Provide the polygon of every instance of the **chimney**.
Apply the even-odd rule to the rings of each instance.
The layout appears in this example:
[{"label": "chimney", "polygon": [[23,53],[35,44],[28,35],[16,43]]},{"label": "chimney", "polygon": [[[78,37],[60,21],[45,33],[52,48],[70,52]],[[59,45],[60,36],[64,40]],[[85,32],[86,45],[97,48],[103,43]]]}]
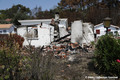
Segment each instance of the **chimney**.
[{"label": "chimney", "polygon": [[59,12],[56,12],[55,15],[55,21],[59,20]]}]

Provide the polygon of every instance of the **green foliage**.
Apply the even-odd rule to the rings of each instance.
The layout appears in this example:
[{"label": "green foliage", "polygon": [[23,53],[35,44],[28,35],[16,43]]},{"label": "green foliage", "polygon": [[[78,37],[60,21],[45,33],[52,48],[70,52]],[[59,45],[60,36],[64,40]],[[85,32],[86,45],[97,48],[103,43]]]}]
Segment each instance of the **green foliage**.
[{"label": "green foliage", "polygon": [[[108,17],[109,10],[110,8],[110,14],[111,12],[110,17],[112,18],[113,22],[113,24],[118,25],[119,25],[119,18],[120,20],[119,13],[116,11],[119,11],[120,4],[120,0],[70,0],[72,1],[66,0],[60,0],[60,2],[58,4],[59,9],[61,9],[60,12],[63,13],[63,16],[60,17],[66,16],[69,19],[70,17],[70,20],[68,21],[72,22],[77,19],[80,19],[86,22],[90,22],[94,24],[98,24],[102,22],[103,20],[103,18]],[[73,12],[68,12],[67,11],[67,16],[66,14],[65,10],[66,12],[66,10],[71,11]],[[68,14],[69,13],[69,16]],[[73,18],[74,17],[76,18]],[[72,18],[74,19],[71,19]]]},{"label": "green foliage", "polygon": [[1,34],[0,39],[1,37],[0,42],[0,80],[18,80],[22,77],[18,77],[21,75],[23,66],[22,62],[24,62],[23,58],[24,60],[24,58],[20,53],[19,55],[20,51],[20,47],[22,47],[22,45],[21,45],[24,40],[23,38],[17,35],[13,35],[9,36],[5,35],[2,36]]},{"label": "green foliage", "polygon": [[[28,15],[30,13],[30,9],[25,7],[25,6],[18,4],[19,5],[14,5],[10,8],[5,10],[0,10],[1,15],[6,17],[3,18],[12,18],[16,17],[16,14],[17,16],[20,12],[22,17],[22,14],[26,15]],[[24,13],[25,13],[26,14],[24,14]]]},{"label": "green foliage", "polygon": [[22,58],[18,53],[19,49],[18,51],[18,47],[17,49],[15,44],[11,46],[7,46],[5,41],[5,43],[3,43],[6,44],[4,46],[0,48],[0,78],[3,79],[7,80],[8,79],[12,80],[17,79],[17,78],[19,74],[18,74],[20,71],[21,65],[20,67],[19,63]]},{"label": "green foliage", "polygon": [[94,40],[93,42],[92,40],[91,45],[94,46],[95,44]]},{"label": "green foliage", "polygon": [[8,19],[12,19],[12,23],[14,23],[16,25],[20,24],[16,21],[21,19],[22,19],[22,20],[30,18],[30,16],[29,16],[31,12],[30,9],[25,7],[25,6],[18,4],[19,5],[14,5],[10,8],[5,10],[0,10],[0,19],[4,20],[10,18]]},{"label": "green foliage", "polygon": [[0,35],[0,45],[1,47],[7,45],[7,47],[13,46],[15,44],[19,44],[16,46],[21,47],[22,47],[24,40],[24,38],[19,35],[15,34],[12,34],[8,35]]},{"label": "green foliage", "polygon": [[[18,35],[13,35],[7,36],[7,35],[5,36],[3,38],[3,35],[0,39],[0,47],[1,45],[0,50],[0,80],[24,80],[28,79],[33,80],[53,80],[53,75],[52,71],[53,71],[51,67],[51,61],[53,56],[51,55],[43,56],[42,51],[39,49],[33,49],[31,48],[33,47],[29,47],[32,49],[20,48],[22,47],[22,42],[23,44],[24,39]],[[27,54],[28,55],[23,55],[23,53]]]},{"label": "green foliage", "polygon": [[11,23],[3,20],[0,20],[0,24],[9,24]]},{"label": "green foliage", "polygon": [[106,36],[102,36],[98,41],[95,47],[96,49],[95,50],[95,54],[94,52],[95,57],[94,62],[95,60],[95,66],[100,73],[103,73],[107,75],[115,75],[120,77],[120,63],[116,62],[117,59],[120,59],[120,45],[119,41],[108,35],[104,35]]}]

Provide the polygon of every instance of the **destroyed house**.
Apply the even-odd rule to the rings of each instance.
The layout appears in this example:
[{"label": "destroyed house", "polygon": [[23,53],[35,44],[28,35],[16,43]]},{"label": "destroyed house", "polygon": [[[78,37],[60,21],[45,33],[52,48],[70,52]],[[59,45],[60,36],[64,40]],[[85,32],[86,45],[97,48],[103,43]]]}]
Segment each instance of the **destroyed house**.
[{"label": "destroyed house", "polygon": [[19,20],[17,21],[21,23],[21,24],[19,28],[17,30],[18,32],[17,33],[23,37],[25,38],[25,40],[23,44],[24,45],[29,45],[29,44],[34,46],[36,47],[50,45],[50,43],[51,43],[56,40],[60,38],[61,37],[63,37],[69,33],[66,31],[66,30],[68,26],[68,19],[66,18],[59,19],[59,14],[55,14],[55,20],[54,18],[50,19],[44,19],[28,20]]},{"label": "destroyed house", "polygon": [[41,25],[37,24],[39,25],[31,25],[21,26],[17,28],[17,34],[22,36],[23,38],[24,36],[25,41],[23,42],[23,46],[31,45],[37,47],[43,46],[44,44],[44,46],[49,45],[50,45],[50,44],[54,39],[54,27],[50,25],[44,23]]}]

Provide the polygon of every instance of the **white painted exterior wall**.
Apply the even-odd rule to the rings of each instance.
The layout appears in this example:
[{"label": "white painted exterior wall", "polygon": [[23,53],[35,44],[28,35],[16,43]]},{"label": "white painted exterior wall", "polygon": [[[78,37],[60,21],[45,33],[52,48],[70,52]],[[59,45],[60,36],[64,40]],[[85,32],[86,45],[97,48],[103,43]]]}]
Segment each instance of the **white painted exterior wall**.
[{"label": "white painted exterior wall", "polygon": [[16,33],[14,30],[15,26],[14,25],[9,28],[4,28],[0,29],[0,34],[5,34]]},{"label": "white painted exterior wall", "polygon": [[92,42],[90,41],[94,41],[94,35],[93,28],[92,30],[93,25],[89,23],[83,23],[83,29],[84,33],[83,34],[83,38],[82,43],[88,44]]},{"label": "white painted exterior wall", "polygon": [[88,38],[90,42],[93,41],[94,41],[94,37],[93,26],[94,25],[90,24],[88,26],[89,31],[88,34]]},{"label": "white painted exterior wall", "polygon": [[[39,24],[44,23],[49,25],[50,24],[52,19],[40,19],[36,20],[19,20],[17,21],[21,23],[21,25],[35,25]],[[68,20],[65,18],[59,19],[60,21],[60,23],[59,24],[64,26],[65,28],[65,30],[68,26]]]},{"label": "white painted exterior wall", "polygon": [[[43,23],[41,27],[39,26],[41,25],[37,25],[37,28],[34,28],[38,30],[38,37],[36,38],[28,38],[24,35],[27,33],[27,29],[26,28],[28,27],[21,27],[17,29],[17,34],[22,36],[23,38],[24,36],[25,41],[23,42],[23,46],[26,46],[30,44],[31,45],[37,47],[43,46],[44,44],[44,46],[49,45],[50,45],[50,44],[54,39],[54,34],[53,36],[54,32],[54,27]],[[32,26],[31,28],[30,26],[29,29],[33,30]],[[32,30],[31,32],[33,32]]]},{"label": "white painted exterior wall", "polygon": [[58,27],[59,26],[60,37],[62,37],[68,34],[68,33],[65,27],[63,26],[65,25],[60,25],[59,23]]},{"label": "white painted exterior wall", "polygon": [[44,29],[45,28],[49,30],[50,41],[52,41],[50,42],[54,41],[54,27],[50,25],[46,24],[42,24],[42,28]]},{"label": "white painted exterior wall", "polygon": [[29,39],[25,38],[25,40],[23,44],[24,46],[29,45],[29,43],[30,41],[30,45],[37,47],[43,46],[50,45],[50,37],[49,33],[50,35],[49,29],[45,28],[38,28],[38,33],[39,31],[38,35],[38,38],[33,39],[35,38]]},{"label": "white painted exterior wall", "polygon": [[78,42],[79,44],[82,39],[83,35],[83,30],[82,23],[83,23],[80,19],[79,21],[75,21],[72,23],[71,30],[71,42],[73,43]]},{"label": "white painted exterior wall", "polygon": [[83,44],[90,45],[88,44],[92,41],[94,41],[94,34],[92,28],[92,24],[88,23],[84,23],[80,20],[81,21],[75,21],[72,23],[71,34],[71,42],[73,43],[77,42],[81,44],[81,45]]},{"label": "white painted exterior wall", "polygon": [[68,34],[68,33],[64,27],[60,27],[59,29],[60,35],[60,37],[63,37]]},{"label": "white painted exterior wall", "polygon": [[[100,34],[98,34],[95,36],[99,37],[106,34],[106,29],[103,24],[102,22],[101,24],[99,24],[95,26],[94,27],[94,33],[96,34],[96,30],[100,30]],[[112,25],[109,26],[111,27],[107,28],[111,30],[110,32],[113,32],[113,35],[115,35],[115,31],[118,31],[120,35],[120,30],[119,32],[120,29],[116,29],[119,27]]]},{"label": "white painted exterior wall", "polygon": [[120,35],[120,27],[118,30],[118,34]]},{"label": "white painted exterior wall", "polygon": [[21,36],[21,37],[25,37],[26,29],[26,27],[21,27],[17,28],[17,34]]}]

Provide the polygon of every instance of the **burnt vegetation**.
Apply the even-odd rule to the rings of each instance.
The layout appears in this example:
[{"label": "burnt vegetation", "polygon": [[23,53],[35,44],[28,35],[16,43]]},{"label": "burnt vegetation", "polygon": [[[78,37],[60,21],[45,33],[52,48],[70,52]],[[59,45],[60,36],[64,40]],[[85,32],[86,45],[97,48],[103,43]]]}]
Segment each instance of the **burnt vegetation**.
[{"label": "burnt vegetation", "polygon": [[[70,0],[72,1],[66,0],[62,0],[57,4],[59,5],[53,8],[53,9],[42,11],[42,8],[40,7],[35,7],[35,8],[30,10],[30,9],[25,7],[25,6],[18,4],[20,5],[13,5],[12,8],[11,8],[4,10],[0,10],[0,21],[1,19],[0,23],[8,23],[12,22],[17,25],[20,25],[17,20],[32,19],[49,19],[54,18],[54,16],[55,12],[59,12],[60,13],[60,17],[63,18],[68,18],[69,22],[69,26],[73,21],[80,19],[78,20],[83,20],[85,22],[90,22],[94,24],[95,25],[101,23],[105,17],[111,17],[112,19],[112,24],[117,25],[115,26],[120,26],[120,1],[118,0]],[[10,22],[5,21],[5,19],[9,19],[7,18],[12,19]]]}]

